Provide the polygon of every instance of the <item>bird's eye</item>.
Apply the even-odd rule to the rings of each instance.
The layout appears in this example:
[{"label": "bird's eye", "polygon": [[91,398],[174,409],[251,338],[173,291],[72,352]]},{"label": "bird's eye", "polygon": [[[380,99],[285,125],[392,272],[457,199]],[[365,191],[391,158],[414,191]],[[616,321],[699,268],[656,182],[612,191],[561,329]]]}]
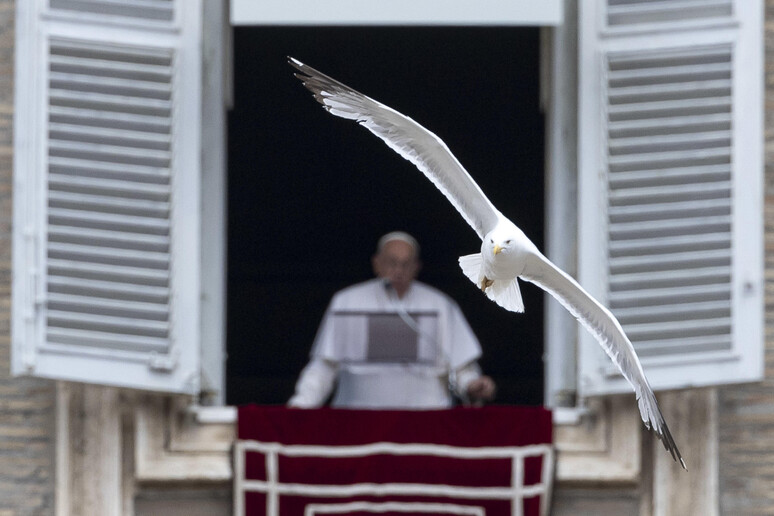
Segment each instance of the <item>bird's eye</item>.
[{"label": "bird's eye", "polygon": [[507,239],[505,243],[507,244],[510,244],[511,242],[510,238],[508,241]]},{"label": "bird's eye", "polygon": [[494,244],[492,243],[494,243],[493,239],[490,239],[490,243]]}]

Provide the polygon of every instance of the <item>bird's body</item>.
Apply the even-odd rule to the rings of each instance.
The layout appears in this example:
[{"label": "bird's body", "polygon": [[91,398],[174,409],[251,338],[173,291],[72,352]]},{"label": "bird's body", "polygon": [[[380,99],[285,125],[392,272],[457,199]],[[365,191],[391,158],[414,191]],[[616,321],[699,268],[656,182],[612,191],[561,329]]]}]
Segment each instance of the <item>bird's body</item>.
[{"label": "bird's body", "polygon": [[530,258],[539,252],[535,246],[522,231],[509,220],[500,214],[495,227],[484,235],[480,253],[460,257],[460,265],[464,274],[482,290],[489,298],[510,311],[523,313],[524,309],[517,278],[524,273]]},{"label": "bird's body", "polygon": [[494,280],[509,280],[521,275],[525,269],[527,259],[537,251],[536,247],[523,232],[508,219],[502,218],[494,228],[482,240],[481,252],[483,260],[483,274],[488,278]]},{"label": "bird's body", "polygon": [[460,265],[464,274],[490,298],[505,309],[523,313],[524,307],[519,287],[519,278],[534,283],[552,295],[588,330],[596,337],[602,347],[634,389],[643,423],[655,432],[674,459],[685,465],[659,409],[634,348],[615,317],[572,278],[548,260],[519,228],[495,208],[480,188],[453,155],[441,139],[411,119],[290,57],[290,64],[303,74],[295,74],[331,114],[358,122],[424,173],[447,198],[482,240],[481,252],[460,257]]}]

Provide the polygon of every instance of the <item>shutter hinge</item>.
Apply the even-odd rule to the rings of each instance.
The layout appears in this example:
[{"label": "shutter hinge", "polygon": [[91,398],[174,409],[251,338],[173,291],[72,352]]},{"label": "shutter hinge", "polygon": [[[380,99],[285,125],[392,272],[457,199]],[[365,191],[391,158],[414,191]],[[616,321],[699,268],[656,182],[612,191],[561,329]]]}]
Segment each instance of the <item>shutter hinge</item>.
[{"label": "shutter hinge", "polygon": [[31,373],[34,372],[36,365],[36,357],[34,352],[31,348],[31,346],[26,346],[23,348],[22,359],[22,364],[27,373]]},{"label": "shutter hinge", "polygon": [[178,364],[178,358],[179,352],[173,351],[168,354],[160,354],[157,352],[151,352],[149,359],[149,367],[153,370],[161,372],[169,372],[175,369]]},{"label": "shutter hinge", "polygon": [[31,269],[31,280],[34,303],[34,310],[33,317],[37,316],[37,315],[46,302],[46,297],[42,287],[41,274],[37,267]]},{"label": "shutter hinge", "polygon": [[200,375],[195,371],[191,371],[186,375],[184,383],[184,387],[186,392],[193,394],[200,394]]},{"label": "shutter hinge", "polygon": [[28,260],[27,263],[31,264],[28,270],[27,295],[27,304],[24,310],[24,318],[25,334],[22,349],[22,365],[27,373],[33,373],[36,366],[36,332],[37,320],[43,301],[41,293],[39,268],[36,264],[37,253],[36,248],[35,232],[32,226],[28,225],[24,227],[23,233]]},{"label": "shutter hinge", "polygon": [[35,342],[35,330],[38,316],[42,306],[43,299],[40,293],[40,275],[36,267],[31,267],[29,273],[29,291],[32,304],[25,309],[26,341],[23,347],[22,356],[22,364],[27,373],[31,373],[35,370],[36,362],[35,346],[31,343]]},{"label": "shutter hinge", "polygon": [[23,232],[26,243],[27,249],[31,250],[30,255],[30,261],[31,265],[29,271],[29,288],[30,298],[33,302],[33,311],[27,315],[33,319],[37,314],[45,302],[45,294],[42,286],[40,265],[37,261],[37,242],[35,238],[36,234],[32,226],[26,226]]}]

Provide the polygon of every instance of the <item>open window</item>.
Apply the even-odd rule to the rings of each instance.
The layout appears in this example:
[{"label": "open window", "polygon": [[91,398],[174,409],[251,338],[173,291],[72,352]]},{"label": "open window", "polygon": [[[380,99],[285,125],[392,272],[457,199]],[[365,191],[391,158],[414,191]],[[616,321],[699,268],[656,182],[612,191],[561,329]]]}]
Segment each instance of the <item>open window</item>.
[{"label": "open window", "polygon": [[309,359],[309,352],[325,308],[336,290],[373,277],[370,262],[378,237],[397,228],[415,234],[422,247],[423,268],[418,279],[449,293],[460,305],[483,347],[482,369],[498,383],[498,403],[541,404],[543,391],[543,292],[529,283],[522,288],[527,308],[525,315],[506,312],[485,298],[460,271],[457,257],[480,250],[480,240],[441,193],[414,167],[358,125],[326,114],[294,76],[284,57],[287,53],[417,120],[443,139],[496,205],[542,247],[544,220],[544,124],[540,101],[540,29],[533,27],[276,27],[235,27],[235,101],[229,119],[229,284],[227,403],[284,403],[291,397],[297,376]]}]

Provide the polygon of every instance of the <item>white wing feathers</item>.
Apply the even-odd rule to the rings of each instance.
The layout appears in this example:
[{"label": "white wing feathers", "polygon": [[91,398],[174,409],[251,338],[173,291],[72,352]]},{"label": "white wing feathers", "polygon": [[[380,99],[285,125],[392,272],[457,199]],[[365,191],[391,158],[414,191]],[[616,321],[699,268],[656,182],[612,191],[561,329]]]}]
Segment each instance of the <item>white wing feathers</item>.
[{"label": "white wing feathers", "polygon": [[474,284],[478,286],[481,280],[481,269],[483,262],[481,253],[477,253],[459,257],[459,263],[464,275],[470,279]]},{"label": "white wing feathers", "polygon": [[652,428],[674,459],[679,461],[683,468],[687,469],[661,413],[654,394],[647,380],[633,346],[616,319],[611,312],[589,294],[571,277],[556,266],[537,251],[528,261],[524,271],[520,277],[539,286],[554,297],[589,331],[595,336],[604,350],[634,389],[642,419],[647,428]]},{"label": "white wing feathers", "polygon": [[290,57],[288,62],[303,74],[295,74],[330,114],[358,122],[382,140],[391,148],[422,171],[446,197],[482,239],[497,224],[500,214],[441,139],[411,119],[380,103],[352,89],[338,81]]}]

